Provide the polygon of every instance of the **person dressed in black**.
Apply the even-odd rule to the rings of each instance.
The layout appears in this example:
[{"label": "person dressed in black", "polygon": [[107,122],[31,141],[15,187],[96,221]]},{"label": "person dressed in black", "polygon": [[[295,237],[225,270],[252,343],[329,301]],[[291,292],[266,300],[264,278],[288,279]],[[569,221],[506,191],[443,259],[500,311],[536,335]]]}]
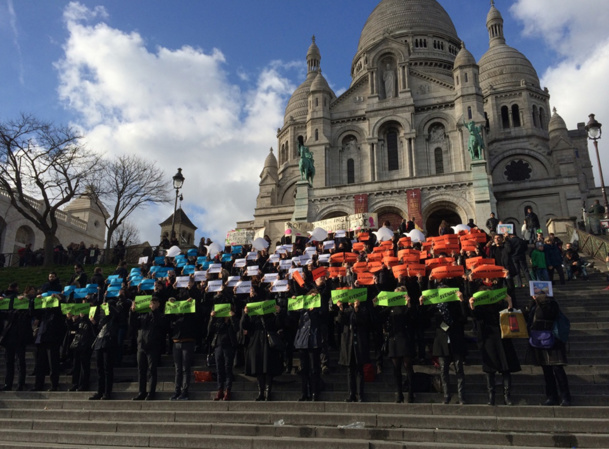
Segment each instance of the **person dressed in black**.
[{"label": "person dressed in black", "polygon": [[[542,367],[545,384],[546,400],[542,405],[551,406],[556,405],[567,406],[571,405],[571,396],[568,379],[564,369],[568,362],[567,360],[565,343],[555,337],[552,347],[543,349],[531,347],[536,363]],[[558,303],[553,298],[543,294],[535,295],[527,308],[529,335],[531,330],[542,331],[553,331],[555,321],[559,318],[560,310]]]},{"label": "person dressed in black", "polygon": [[122,313],[125,306],[129,307],[126,302],[109,299],[107,302],[107,308],[102,305],[98,307],[94,320],[91,321],[97,328],[97,335],[92,347],[95,353],[96,358],[98,381],[98,386],[97,393],[91,396],[89,400],[108,400],[112,399],[112,394],[114,378],[114,373],[115,357],[118,347],[118,316]]},{"label": "person dressed in black", "polygon": [[348,368],[348,389],[349,395],[345,402],[364,402],[364,374],[363,370],[364,364],[368,362],[369,358],[369,342],[368,338],[369,328],[369,320],[370,314],[361,305],[359,301],[354,301],[354,304],[348,304],[338,303],[339,309],[338,321],[342,326],[341,344],[339,358],[339,364]]},{"label": "person dressed in black", "polygon": [[486,222],[486,227],[489,233],[492,233],[497,232],[497,225],[499,224],[499,220],[496,217],[494,212],[491,212],[489,218]]},{"label": "person dressed in black", "polygon": [[[215,363],[216,361],[218,391],[214,399],[216,401],[220,400],[229,401],[231,397],[232,384],[234,379],[233,371],[233,367],[237,345],[237,333],[239,328],[239,324],[232,305],[228,317],[219,317],[215,311],[210,311],[210,319],[208,323],[208,339],[211,339],[211,349],[214,353]],[[215,297],[214,302],[217,304],[227,304],[227,298],[220,294]]]},{"label": "person dressed in black", "polygon": [[95,339],[96,335],[93,324],[87,314],[86,313],[67,317],[73,320],[75,329],[75,335],[70,345],[73,355],[72,385],[68,391],[88,391],[90,387],[90,370],[92,354],[92,345]]},{"label": "person dressed in black", "polygon": [[533,212],[532,206],[525,206],[525,217],[524,221],[526,232],[525,240],[528,240],[529,244],[533,244],[537,236],[537,231],[541,228],[540,223],[537,214]]},{"label": "person dressed in black", "polygon": [[[34,328],[38,328],[35,332],[36,357],[35,362],[35,384],[32,391],[41,391],[44,387],[44,382],[47,370],[50,369],[50,375],[51,387],[49,391],[57,391],[58,387],[60,371],[60,347],[63,341],[66,330],[65,321],[61,311],[60,304],[56,307],[44,308],[34,310]],[[52,296],[62,302],[58,294],[54,294]]]},{"label": "person dressed in black", "polygon": [[[502,339],[499,318],[499,312],[505,308],[512,309],[512,298],[508,295],[505,300],[494,304],[475,306],[475,300],[472,296],[468,302],[474,318],[477,322],[478,342],[482,357],[482,368],[486,375],[488,398],[488,405],[495,405],[495,376],[497,372],[501,372],[503,379],[504,405],[512,405],[511,395],[512,385],[511,373],[521,371],[519,360],[511,339]],[[479,291],[490,290],[486,287],[481,287]]]},{"label": "person dressed in black", "polygon": [[[186,313],[182,314],[172,314],[170,321],[170,329],[171,339],[173,343],[173,356],[175,368],[175,388],[170,400],[189,400],[189,391],[192,374],[192,364],[199,324],[196,313]],[[171,296],[168,301],[173,303],[177,300]],[[185,301],[192,301],[190,298]]]},{"label": "person dressed in black", "polygon": [[160,303],[159,298],[152,296],[149,305],[150,311],[146,313],[140,313],[136,312],[136,305],[134,301],[131,307],[130,323],[133,330],[137,330],[137,352],[138,374],[138,395],[132,400],[154,400],[156,395],[157,375],[157,369],[167,330],[167,321],[160,307]]},{"label": "person dressed in black", "polygon": [[81,264],[78,263],[74,265],[74,273],[68,283],[69,285],[73,285],[78,288],[82,288],[86,287],[87,281],[87,274],[85,273]]},{"label": "person dressed in black", "polygon": [[[280,348],[271,348],[269,341],[269,334],[273,333],[280,338],[279,331],[283,329],[285,319],[281,313],[280,307],[276,305],[274,314],[259,315],[249,316],[248,307],[245,306],[241,320],[241,330],[248,338],[248,343],[245,352],[245,375],[250,376],[256,376],[258,384],[258,394],[256,401],[271,401],[273,378],[281,374],[283,370],[283,365]],[[253,286],[251,290],[248,303],[257,302],[264,300],[258,288]]]},{"label": "person dressed in black", "polygon": [[4,385],[0,390],[4,391],[8,391],[12,390],[14,380],[15,366],[15,358],[18,362],[18,378],[17,391],[21,391],[25,388],[26,370],[26,360],[25,355],[26,345],[32,342],[31,313],[32,305],[35,294],[35,290],[31,287],[26,288],[24,295],[18,297],[18,284],[12,283],[4,294],[4,298],[10,298],[9,307],[8,311],[3,314],[3,325],[0,337],[0,345],[5,348],[5,355],[6,367]]},{"label": "person dressed in black", "polygon": [[[327,314],[322,313],[323,304],[318,308],[303,309],[299,314],[298,326],[294,342],[294,349],[299,350],[300,360],[300,364],[301,384],[302,394],[298,401],[318,401],[320,393],[321,358],[322,342],[322,337],[321,333],[322,323]],[[307,294],[313,296],[318,294],[317,290],[312,290]]]},{"label": "person dressed in black", "polygon": [[[440,378],[442,386],[444,404],[450,403],[451,397],[449,383],[449,370],[451,363],[454,363],[457,376],[458,403],[465,404],[464,393],[465,377],[463,365],[467,348],[464,333],[464,326],[467,320],[467,311],[461,291],[456,293],[460,302],[441,303],[429,306],[423,306],[423,296],[420,297],[420,303],[423,307],[423,313],[433,314],[436,328],[435,336],[433,344],[433,356],[438,357],[440,366]],[[447,285],[439,284],[437,288],[443,288]]]},{"label": "person dressed in black", "polygon": [[50,292],[54,292],[61,293],[63,290],[62,284],[57,276],[56,272],[50,272],[48,276],[48,281],[42,286],[41,291],[43,293]]},{"label": "person dressed in black", "polygon": [[[381,308],[379,315],[380,320],[383,324],[384,344],[386,354],[392,361],[396,395],[396,403],[404,403],[402,366],[406,367],[406,374],[409,386],[409,390],[407,400],[410,403],[414,402],[413,382],[414,378],[413,359],[415,354],[414,341],[414,323],[416,319],[416,308],[411,306],[410,298],[406,291],[406,287],[399,287],[394,291],[399,292],[404,292],[404,296],[407,302],[407,306],[385,307]],[[377,299],[374,300],[376,305]]]}]

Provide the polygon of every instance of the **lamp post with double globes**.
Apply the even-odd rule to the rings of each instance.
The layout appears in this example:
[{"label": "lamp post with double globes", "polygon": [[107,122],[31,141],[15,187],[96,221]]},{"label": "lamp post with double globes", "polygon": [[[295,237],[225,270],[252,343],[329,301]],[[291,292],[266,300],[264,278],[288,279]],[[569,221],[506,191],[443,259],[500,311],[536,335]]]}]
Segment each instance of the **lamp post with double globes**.
[{"label": "lamp post with double globes", "polygon": [[595,114],[589,114],[589,120],[585,127],[588,134],[588,138],[593,141],[596,153],[600,177],[601,185],[601,191],[602,193],[605,211],[604,216],[605,219],[609,218],[609,205],[607,199],[603,174],[602,167],[599,154],[598,145],[598,140],[600,140],[602,133],[602,124],[598,122],[595,118]]},{"label": "lamp post with double globes", "polygon": [[172,219],[171,235],[171,239],[175,238],[175,221],[177,210],[177,205],[179,194],[179,192],[183,185],[185,179],[182,173],[182,169],[178,167],[178,171],[173,177],[173,187],[176,191],[176,194],[174,206],[174,211]]}]

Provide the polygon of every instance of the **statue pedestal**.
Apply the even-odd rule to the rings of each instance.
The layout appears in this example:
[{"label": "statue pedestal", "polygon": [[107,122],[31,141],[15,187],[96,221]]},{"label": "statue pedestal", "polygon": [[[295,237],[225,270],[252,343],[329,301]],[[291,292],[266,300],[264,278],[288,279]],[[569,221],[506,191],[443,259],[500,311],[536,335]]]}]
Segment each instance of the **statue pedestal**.
[{"label": "statue pedestal", "polygon": [[476,215],[474,219],[478,226],[483,226],[483,225],[489,217],[491,212],[496,212],[496,200],[493,192],[490,178],[487,172],[487,162],[484,160],[476,160],[471,163],[471,168],[475,206],[475,211]]},{"label": "statue pedestal", "polygon": [[294,212],[292,217],[292,221],[301,221],[305,222],[308,221],[309,203],[309,192],[310,186],[308,182],[301,180],[296,183],[296,188],[295,205]]}]

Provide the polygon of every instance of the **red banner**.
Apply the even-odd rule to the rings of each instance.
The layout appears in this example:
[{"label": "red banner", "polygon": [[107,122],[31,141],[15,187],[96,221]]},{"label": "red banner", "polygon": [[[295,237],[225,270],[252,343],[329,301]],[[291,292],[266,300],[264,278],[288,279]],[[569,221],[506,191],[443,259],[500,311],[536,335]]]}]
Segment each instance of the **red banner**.
[{"label": "red banner", "polygon": [[418,229],[423,230],[423,219],[421,205],[421,189],[411,189],[406,191],[407,197],[408,217],[408,221],[414,217],[415,224]]},{"label": "red banner", "polygon": [[359,194],[354,196],[354,213],[356,214],[367,213],[368,211],[368,194]]}]

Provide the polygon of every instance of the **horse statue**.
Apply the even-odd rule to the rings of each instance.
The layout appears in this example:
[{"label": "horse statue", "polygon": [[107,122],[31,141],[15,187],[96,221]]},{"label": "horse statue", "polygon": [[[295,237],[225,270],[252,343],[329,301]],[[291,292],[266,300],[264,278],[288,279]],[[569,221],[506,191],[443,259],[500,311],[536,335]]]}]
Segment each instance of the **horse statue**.
[{"label": "horse statue", "polygon": [[482,159],[482,152],[485,148],[484,141],[481,134],[482,128],[481,126],[476,126],[474,120],[467,123],[463,120],[463,125],[468,129],[469,133],[468,147],[472,160],[478,160]]},{"label": "horse statue", "polygon": [[313,183],[313,179],[315,175],[314,158],[308,147],[304,146],[303,144],[299,144],[298,150],[300,158],[299,163],[299,168],[301,176],[301,180],[307,180],[311,186]]}]

